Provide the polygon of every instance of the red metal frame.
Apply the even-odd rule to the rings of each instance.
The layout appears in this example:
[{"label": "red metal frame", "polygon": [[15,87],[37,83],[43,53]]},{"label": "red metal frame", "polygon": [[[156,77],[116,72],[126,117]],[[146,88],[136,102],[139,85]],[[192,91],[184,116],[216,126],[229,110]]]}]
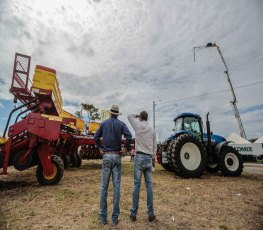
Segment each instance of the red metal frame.
[{"label": "red metal frame", "polygon": [[43,168],[44,174],[47,176],[52,174],[54,169],[51,160],[51,156],[53,152],[53,147],[51,146],[46,142],[43,142],[39,144],[37,151],[38,156],[40,161]]},{"label": "red metal frame", "polygon": [[5,157],[2,173],[0,174],[5,174],[3,175],[7,174],[7,169],[9,161],[11,151],[12,143],[12,139],[10,139],[6,142],[5,146],[4,151],[5,149]]},{"label": "red metal frame", "polygon": [[51,72],[55,74],[56,74],[56,70],[51,68],[40,65],[36,65],[37,70],[38,69],[41,69],[46,71]]},{"label": "red metal frame", "polygon": [[31,82],[29,76],[30,67],[31,61],[31,57],[29,56],[18,53],[16,53],[15,56],[12,79],[11,87],[9,91],[14,95],[16,99],[20,100],[24,104],[34,98],[34,95],[29,88],[29,82]]},{"label": "red metal frame", "polygon": [[29,142],[27,151],[26,152],[23,156],[20,157],[19,162],[23,164],[28,156],[35,147],[37,143],[37,136],[35,135],[31,135],[29,138]]}]

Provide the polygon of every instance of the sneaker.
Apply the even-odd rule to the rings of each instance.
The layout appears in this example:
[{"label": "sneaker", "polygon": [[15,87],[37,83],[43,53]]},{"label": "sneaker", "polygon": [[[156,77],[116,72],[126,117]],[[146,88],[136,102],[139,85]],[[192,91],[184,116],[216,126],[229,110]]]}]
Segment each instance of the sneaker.
[{"label": "sneaker", "polygon": [[133,222],[136,221],[136,215],[135,217],[132,213],[130,216],[130,218]]},{"label": "sneaker", "polygon": [[156,218],[154,214],[153,214],[149,216],[148,217],[148,221],[153,222]]}]

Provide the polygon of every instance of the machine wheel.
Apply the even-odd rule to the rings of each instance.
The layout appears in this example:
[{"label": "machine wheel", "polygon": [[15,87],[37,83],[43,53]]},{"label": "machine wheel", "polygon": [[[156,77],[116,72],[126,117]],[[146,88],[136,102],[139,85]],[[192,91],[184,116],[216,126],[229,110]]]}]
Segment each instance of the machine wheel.
[{"label": "machine wheel", "polygon": [[235,177],[240,176],[243,170],[243,162],[242,157],[235,148],[228,146],[224,146],[220,154],[218,163],[219,167],[219,169],[224,176]]},{"label": "machine wheel", "polygon": [[78,152],[75,152],[69,156],[69,167],[75,168],[73,167],[79,168],[81,166],[82,162],[82,160]]},{"label": "machine wheel", "polygon": [[69,167],[70,161],[70,157],[68,155],[64,154],[63,153],[62,157],[64,165],[64,169],[68,169]]},{"label": "machine wheel", "polygon": [[62,160],[59,156],[55,155],[52,155],[51,160],[54,170],[53,174],[48,176],[46,175],[45,174],[42,166],[41,163],[38,164],[36,172],[36,176],[39,183],[39,184],[44,185],[54,185],[58,184],[61,179],[63,175],[64,169],[63,161]]},{"label": "machine wheel", "polygon": [[198,139],[191,135],[187,134],[183,134],[175,141],[173,141],[171,151],[172,159],[175,170],[176,175],[178,175],[184,178],[200,178],[203,174],[206,168],[207,156],[203,145]]},{"label": "machine wheel", "polygon": [[78,167],[76,166],[77,164],[77,158],[75,153],[72,153],[68,156],[69,160],[69,167],[72,168]]},{"label": "machine wheel", "polygon": [[22,171],[27,169],[31,167],[32,165],[32,152],[28,155],[24,162],[21,162],[20,158],[26,153],[26,150],[22,150],[18,152],[14,155],[13,160],[13,165],[17,170]]},{"label": "machine wheel", "polygon": [[3,152],[0,152],[0,170],[2,168],[4,164],[5,156]]},{"label": "machine wheel", "polygon": [[212,163],[214,164],[207,164],[206,169],[206,171],[211,173],[215,173],[219,171],[219,168],[217,163]]},{"label": "machine wheel", "polygon": [[80,154],[77,152],[73,155],[75,155],[75,160],[76,164],[74,165],[78,168],[81,167],[82,161]]}]

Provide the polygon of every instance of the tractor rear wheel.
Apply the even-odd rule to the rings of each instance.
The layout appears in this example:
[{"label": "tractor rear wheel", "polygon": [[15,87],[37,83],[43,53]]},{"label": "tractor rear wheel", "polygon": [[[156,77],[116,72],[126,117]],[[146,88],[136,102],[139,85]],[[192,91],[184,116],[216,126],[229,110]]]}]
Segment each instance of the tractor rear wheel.
[{"label": "tractor rear wheel", "polygon": [[17,170],[21,171],[25,170],[29,168],[33,165],[32,160],[32,152],[30,153],[29,154],[23,162],[21,161],[21,157],[27,152],[26,150],[22,150],[18,152],[14,155],[13,160],[13,165]]},{"label": "tractor rear wheel", "polygon": [[[160,147],[158,151],[160,152],[161,158],[161,163],[160,163],[164,169],[170,172],[174,171],[173,167],[171,163],[172,163],[171,157],[167,155],[169,154],[168,151],[168,146],[165,145],[164,147]],[[165,158],[167,159],[167,163],[166,160],[164,164],[163,162],[163,155],[166,151],[166,155]]]},{"label": "tractor rear wheel", "polygon": [[172,157],[173,165],[175,169],[175,174],[184,178],[200,178],[203,174],[206,168],[207,156],[203,145],[198,139],[191,135],[187,134],[183,134],[176,139],[178,140],[175,140],[171,143],[169,143],[173,146],[170,148]]},{"label": "tractor rear wheel", "polygon": [[242,157],[235,148],[229,146],[225,146],[221,151],[218,162],[219,168],[219,169],[224,176],[233,177],[235,177],[240,176],[243,170],[243,162]]},{"label": "tractor rear wheel", "polygon": [[161,163],[162,167],[166,170],[170,172],[174,172],[174,169],[170,164],[166,163]]},{"label": "tractor rear wheel", "polygon": [[167,149],[167,162],[168,162],[165,167],[166,167],[168,171],[174,172],[175,171],[172,159],[172,153],[171,149],[173,146],[171,144],[172,141],[171,141],[168,146]]},{"label": "tractor rear wheel", "polygon": [[63,161],[62,160],[59,156],[55,155],[52,155],[51,160],[52,165],[54,170],[52,174],[50,175],[45,175],[43,168],[40,162],[39,164],[38,164],[36,172],[36,176],[39,183],[39,184],[44,185],[54,185],[58,184],[61,179],[63,175],[64,169]]}]

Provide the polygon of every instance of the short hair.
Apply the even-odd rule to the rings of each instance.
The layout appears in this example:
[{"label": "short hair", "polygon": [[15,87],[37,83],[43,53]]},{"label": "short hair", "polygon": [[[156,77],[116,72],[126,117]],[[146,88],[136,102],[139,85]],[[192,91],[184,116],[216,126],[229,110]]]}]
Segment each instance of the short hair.
[{"label": "short hair", "polygon": [[148,113],[145,111],[140,112],[140,115],[139,115],[141,119],[142,120],[147,121],[148,119]]}]

